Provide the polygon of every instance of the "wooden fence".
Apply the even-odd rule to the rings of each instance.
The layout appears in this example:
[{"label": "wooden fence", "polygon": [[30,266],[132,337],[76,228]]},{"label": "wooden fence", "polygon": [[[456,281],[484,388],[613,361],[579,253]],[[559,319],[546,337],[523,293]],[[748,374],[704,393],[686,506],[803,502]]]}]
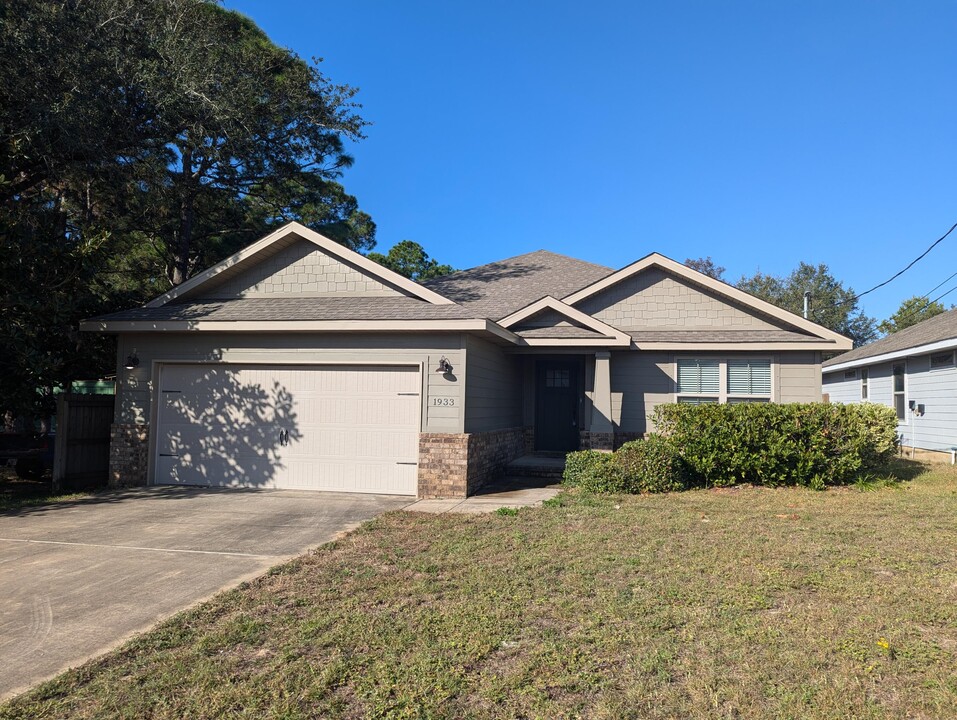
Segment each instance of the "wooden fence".
[{"label": "wooden fence", "polygon": [[63,394],[58,396],[57,428],[54,453],[53,480],[53,489],[76,489],[107,484],[108,480],[111,425],[113,421],[115,396],[111,395]]}]

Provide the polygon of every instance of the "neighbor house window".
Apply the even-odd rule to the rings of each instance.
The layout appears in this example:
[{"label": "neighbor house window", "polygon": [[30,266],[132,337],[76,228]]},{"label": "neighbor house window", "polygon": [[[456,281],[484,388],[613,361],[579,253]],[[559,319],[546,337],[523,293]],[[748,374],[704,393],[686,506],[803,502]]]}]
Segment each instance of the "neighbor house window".
[{"label": "neighbor house window", "polygon": [[727,394],[729,403],[744,402],[769,402],[771,398],[771,364],[769,359],[729,359],[727,363]]},{"label": "neighbor house window", "polygon": [[868,400],[868,368],[861,368],[861,400]]},{"label": "neighbor house window", "polygon": [[905,366],[903,363],[893,364],[893,390],[894,404],[898,420],[906,420],[905,382]]},{"label": "neighbor house window", "polygon": [[954,354],[953,350],[948,352],[933,354],[930,357],[930,368],[935,369],[939,368],[950,367],[954,365]]},{"label": "neighbor house window", "polygon": [[844,380],[853,380],[857,378],[857,370],[848,370],[844,372]]},{"label": "neighbor house window", "polygon": [[677,386],[679,403],[716,403],[720,401],[720,364],[718,360],[688,359],[678,359],[677,364]]}]

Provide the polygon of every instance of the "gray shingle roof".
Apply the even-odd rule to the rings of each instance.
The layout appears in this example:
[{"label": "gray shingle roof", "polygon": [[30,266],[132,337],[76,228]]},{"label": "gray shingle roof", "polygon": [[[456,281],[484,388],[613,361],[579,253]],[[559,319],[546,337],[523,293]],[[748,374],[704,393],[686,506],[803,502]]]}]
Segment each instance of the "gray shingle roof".
[{"label": "gray shingle roof", "polygon": [[957,338],[957,309],[941,314],[861,347],[854,349],[830,359],[823,364],[824,368],[842,363],[874,357],[888,353],[902,351],[928,344]]},{"label": "gray shingle roof", "polygon": [[547,295],[562,298],[615,272],[610,268],[543,250],[539,250],[452,274],[423,283],[426,287],[467,308],[478,316],[498,320]]},{"label": "gray shingle roof", "polygon": [[414,298],[380,297],[336,297],[278,298],[245,298],[229,300],[210,300],[167,304],[156,308],[141,307],[93,318],[98,321],[176,321],[193,320],[216,321],[299,321],[322,320],[398,320],[465,319],[478,317],[475,313],[459,305],[435,305]]}]

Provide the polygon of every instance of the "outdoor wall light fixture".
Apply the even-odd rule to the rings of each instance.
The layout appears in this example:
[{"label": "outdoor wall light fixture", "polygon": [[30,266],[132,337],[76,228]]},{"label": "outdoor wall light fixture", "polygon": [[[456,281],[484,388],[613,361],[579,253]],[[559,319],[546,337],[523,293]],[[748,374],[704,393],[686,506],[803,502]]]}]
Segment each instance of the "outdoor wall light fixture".
[{"label": "outdoor wall light fixture", "polygon": [[127,357],[125,365],[125,369],[131,370],[139,366],[140,360],[135,350]]},{"label": "outdoor wall light fixture", "polygon": [[452,373],[453,368],[451,364],[448,359],[444,356],[442,356],[438,363],[438,366],[435,372],[437,373],[448,374]]}]

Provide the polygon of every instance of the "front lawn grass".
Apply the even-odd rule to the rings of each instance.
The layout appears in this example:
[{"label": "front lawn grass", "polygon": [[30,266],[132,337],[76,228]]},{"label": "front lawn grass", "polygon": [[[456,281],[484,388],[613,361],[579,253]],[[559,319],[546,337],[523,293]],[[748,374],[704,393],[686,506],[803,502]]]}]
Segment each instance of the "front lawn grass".
[{"label": "front lawn grass", "polygon": [[801,488],[704,490],[669,495],[597,497],[570,493],[533,510],[478,516],[390,513],[330,545],[162,624],[114,652],[71,671],[0,708],[3,718],[179,718],[252,717],[299,718],[954,718],[957,712],[957,471],[942,466],[901,484],[871,483],[819,493]]}]

